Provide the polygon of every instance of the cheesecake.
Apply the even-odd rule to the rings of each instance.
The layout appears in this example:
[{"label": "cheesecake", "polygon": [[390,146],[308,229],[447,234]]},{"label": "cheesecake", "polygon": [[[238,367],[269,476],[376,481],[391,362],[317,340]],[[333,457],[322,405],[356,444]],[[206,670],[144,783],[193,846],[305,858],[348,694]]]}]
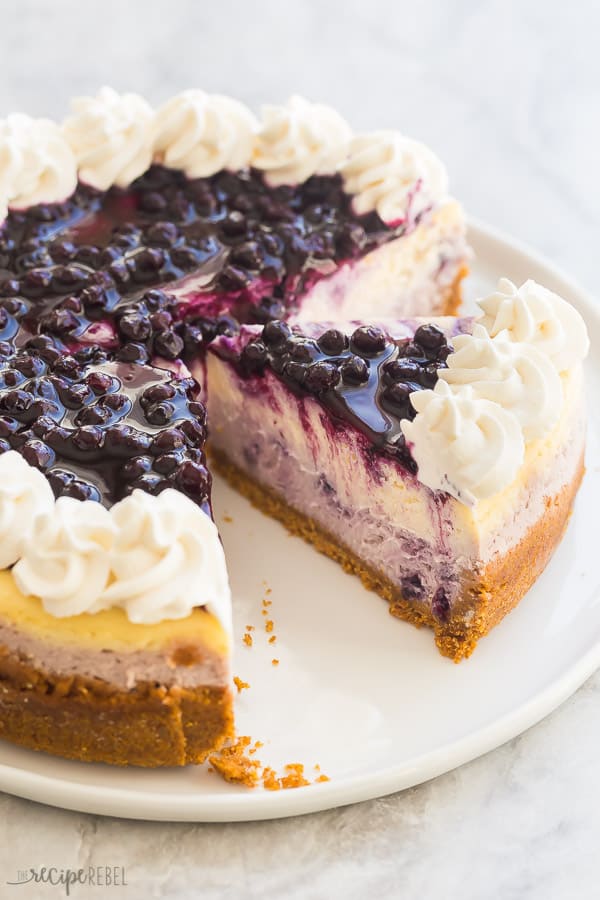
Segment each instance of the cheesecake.
[{"label": "cheesecake", "polygon": [[[446,318],[330,326],[269,323],[261,329],[246,325],[234,338],[220,337],[210,348],[208,366],[208,404],[213,465],[254,504],[315,545],[388,601],[393,616],[432,628],[440,653],[457,661],[471,654],[477,642],[515,606],[543,570],[564,531],[583,472],[585,422],[581,360],[588,346],[584,328],[573,308],[538,285],[527,284],[520,292],[507,281],[500,284],[502,314],[479,320]],[[517,341],[520,309],[537,321],[524,341]],[[513,322],[513,330],[499,328],[499,317]]]},{"label": "cheesecake", "polygon": [[296,97],[255,114],[233,98],[186,90],[155,110],[140,96],[104,88],[96,96],[77,98],[63,123],[13,114],[0,122],[0,737],[31,749],[85,761],[156,767],[201,762],[233,736],[231,600],[223,549],[211,512],[213,466],[259,506],[313,542],[386,599],[394,616],[432,628],[441,653],[458,661],[517,603],[544,567],[561,536],[583,471],[584,417],[581,365],[588,344],[584,324],[568,303],[531,281],[519,287],[505,281],[481,305],[477,319],[457,316],[469,255],[463,211],[449,193],[444,166],[427,147],[391,129],[357,134],[333,108]]}]

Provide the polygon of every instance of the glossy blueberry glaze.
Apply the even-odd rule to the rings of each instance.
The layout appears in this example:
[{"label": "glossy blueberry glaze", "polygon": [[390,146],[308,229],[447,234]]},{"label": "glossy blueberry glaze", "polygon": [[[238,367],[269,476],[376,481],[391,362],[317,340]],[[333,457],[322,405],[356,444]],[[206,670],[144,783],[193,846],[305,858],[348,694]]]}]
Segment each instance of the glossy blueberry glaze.
[{"label": "glossy blueberry glaze", "polygon": [[440,368],[446,367],[446,360],[452,349],[444,333],[434,323],[418,326],[412,338],[393,339],[377,326],[364,325],[347,334],[337,329],[328,329],[316,337],[303,335],[299,326],[292,328],[283,321],[272,321],[264,326],[261,334],[248,341],[221,343],[214,346],[214,352],[233,363],[241,375],[248,378],[259,377],[268,369],[274,373],[297,395],[313,395],[336,419],[349,422],[367,436],[373,451],[395,458],[413,474],[418,470],[401,432],[401,420],[414,418],[416,414],[410,402],[411,392],[435,387]]},{"label": "glossy blueberry glaze", "polygon": [[96,500],[109,506],[137,488],[156,494],[169,487],[177,488],[210,511],[210,476],[205,466],[206,413],[203,405],[193,400],[195,385],[193,379],[175,379],[165,370],[107,359],[104,353],[95,349],[76,351],[73,355],[61,353],[47,336],[38,336],[26,347],[16,351],[10,344],[0,344],[0,451],[17,450],[30,463],[46,474],[56,496]]}]

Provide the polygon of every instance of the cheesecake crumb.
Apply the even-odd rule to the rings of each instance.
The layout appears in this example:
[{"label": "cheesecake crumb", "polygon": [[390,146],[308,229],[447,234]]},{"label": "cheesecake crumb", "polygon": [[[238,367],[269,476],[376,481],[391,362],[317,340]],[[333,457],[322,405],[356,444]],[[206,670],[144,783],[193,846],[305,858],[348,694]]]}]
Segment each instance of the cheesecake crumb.
[{"label": "cheesecake crumb", "polygon": [[[258,740],[253,742],[249,736],[242,736],[209,758],[208,772],[215,772],[230,783],[239,784],[252,788],[261,783],[265,790],[275,791],[283,789],[294,789],[312,784],[305,776],[304,765],[300,763],[289,763],[284,766],[284,774],[280,774],[273,768],[267,765],[263,766],[259,759],[251,758],[264,744]],[[313,783],[329,781],[328,776],[321,774]],[[315,769],[319,770],[318,764]]]},{"label": "cheesecake crumb", "polygon": [[246,631],[251,632],[255,630],[255,626],[248,624],[245,627]]},{"label": "cheesecake crumb", "polygon": [[265,767],[262,778],[263,786],[267,790],[281,790],[281,785],[276,773],[271,767]]},{"label": "cheesecake crumb", "polygon": [[315,770],[319,772],[321,768],[319,764],[315,764],[314,767]]},{"label": "cheesecake crumb", "polygon": [[262,602],[262,606],[265,608],[267,608],[271,606],[272,605],[272,601],[263,598]]},{"label": "cheesecake crumb", "polygon": [[265,623],[265,629],[267,633],[271,633],[273,631],[274,625],[274,624],[273,620],[267,620]]},{"label": "cheesecake crumb", "polygon": [[259,782],[261,763],[257,760],[249,759],[245,752],[251,743],[251,737],[242,735],[235,743],[221,749],[218,754],[209,757],[209,762],[218,773],[228,782],[253,787]]},{"label": "cheesecake crumb", "polygon": [[246,646],[251,647],[253,644],[253,640],[251,635],[249,632],[245,632],[243,636],[243,641]]},{"label": "cheesecake crumb", "polygon": [[279,659],[274,658],[273,660],[272,658],[272,665],[274,666],[278,666],[279,664]]},{"label": "cheesecake crumb", "polygon": [[238,676],[234,676],[233,680],[236,687],[239,693],[244,690],[250,688],[250,684],[244,681],[240,678]]},{"label": "cheesecake crumb", "polygon": [[227,523],[231,523],[233,522],[233,518],[229,515],[228,514],[224,514],[223,517],[223,521]]},{"label": "cheesecake crumb", "polygon": [[311,783],[304,777],[304,765],[297,763],[293,763],[285,765],[285,769],[288,774],[284,776],[280,779],[280,784],[283,789],[295,788],[305,786]]},{"label": "cheesecake crumb", "polygon": [[268,641],[270,644],[274,644],[275,643],[277,639],[276,635],[272,635],[268,640]]},{"label": "cheesecake crumb", "polygon": [[263,616],[267,616],[268,614],[268,610],[265,608],[264,607],[261,611],[261,613]]}]

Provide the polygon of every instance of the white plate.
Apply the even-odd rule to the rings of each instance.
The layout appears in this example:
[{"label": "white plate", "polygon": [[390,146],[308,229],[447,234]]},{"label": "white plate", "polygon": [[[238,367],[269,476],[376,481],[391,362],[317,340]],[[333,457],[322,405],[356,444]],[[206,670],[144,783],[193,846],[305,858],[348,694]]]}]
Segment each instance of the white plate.
[{"label": "white plate", "polygon": [[[278,769],[286,763],[301,762],[311,778],[317,777],[316,763],[331,781],[293,790],[269,791],[231,786],[204,768],[146,771],[67,762],[0,743],[0,790],[56,806],[114,816],[160,820],[222,821],[273,818],[310,812],[372,798],[415,785],[491,750],[535,723],[566,699],[600,664],[600,571],[597,567],[597,503],[600,498],[600,412],[595,402],[590,411],[587,473],[568,532],[544,574],[517,609],[481,643],[473,657],[457,666],[437,654],[431,634],[390,618],[386,604],[333,563],[259,513],[217,479],[214,496],[232,579],[237,627],[234,672],[252,685],[237,700],[237,730],[265,743],[256,756]],[[569,279],[537,256],[484,226],[472,225],[469,238],[478,258],[466,288],[470,298],[488,289],[501,273],[519,282],[531,276],[568,298],[586,317],[593,345],[587,372],[589,396],[600,393],[600,316],[592,301]],[[260,609],[267,582],[277,644],[268,644]],[[256,626],[252,648],[242,645],[241,634],[248,623]]]}]

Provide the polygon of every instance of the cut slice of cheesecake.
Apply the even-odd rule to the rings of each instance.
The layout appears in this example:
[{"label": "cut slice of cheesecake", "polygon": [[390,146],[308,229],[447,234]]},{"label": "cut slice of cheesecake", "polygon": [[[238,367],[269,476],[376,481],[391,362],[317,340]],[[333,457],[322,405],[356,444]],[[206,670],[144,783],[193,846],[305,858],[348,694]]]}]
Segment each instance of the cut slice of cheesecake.
[{"label": "cut slice of cheesecake", "polygon": [[218,618],[200,606],[185,617],[152,624],[132,623],[122,608],[111,608],[92,614],[85,613],[59,618],[47,612],[39,599],[20,592],[10,571],[0,572],[0,737],[29,748],[83,761],[151,767],[198,763],[233,734],[233,708],[230,684],[230,637]]},{"label": "cut slice of cheesecake", "polygon": [[[254,503],[353,572],[388,601],[392,614],[415,624],[432,626],[440,652],[456,661],[470,654],[478,640],[515,606],[542,571],[562,535],[583,472],[584,420],[581,366],[576,362],[559,376],[548,360],[532,353],[546,380],[555,412],[533,439],[524,441],[517,410],[474,394],[470,385],[455,393],[446,378],[459,372],[452,343],[481,354],[473,368],[480,382],[491,377],[489,353],[525,353],[520,344],[494,343],[488,334],[471,337],[472,319],[443,319],[330,327],[269,323],[264,329],[245,327],[237,337],[219,337],[209,352],[208,372],[211,451],[215,466]],[[515,396],[519,356],[512,369],[491,378],[492,390],[513,379]],[[420,412],[424,399],[440,405],[441,412]],[[427,473],[437,466],[441,473],[436,483]],[[441,455],[434,441],[442,434]]]},{"label": "cut slice of cheesecake", "polygon": [[193,398],[196,385],[190,377],[177,379],[163,369],[106,359],[101,350],[59,353],[52,342],[37,338],[19,350],[7,345],[0,366],[0,610],[0,737],[24,746],[79,760],[146,766],[172,766],[201,761],[233,733],[233,701],[231,671],[231,603],[223,550],[211,514],[211,481],[205,458],[205,408]]}]

